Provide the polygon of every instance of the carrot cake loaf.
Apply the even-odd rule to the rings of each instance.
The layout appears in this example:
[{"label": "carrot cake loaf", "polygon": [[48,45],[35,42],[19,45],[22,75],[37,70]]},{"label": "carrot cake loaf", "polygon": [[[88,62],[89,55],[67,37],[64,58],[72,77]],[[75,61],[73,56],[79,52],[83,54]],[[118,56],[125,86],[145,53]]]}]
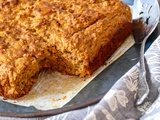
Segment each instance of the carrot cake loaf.
[{"label": "carrot cake loaf", "polygon": [[82,77],[90,75],[106,61],[117,49],[132,32],[131,13],[130,8],[122,2],[118,0],[48,0],[1,0],[0,3],[0,95],[10,99],[15,99],[27,94],[30,90],[37,80],[37,75],[40,70],[50,68],[65,74],[76,75]]}]

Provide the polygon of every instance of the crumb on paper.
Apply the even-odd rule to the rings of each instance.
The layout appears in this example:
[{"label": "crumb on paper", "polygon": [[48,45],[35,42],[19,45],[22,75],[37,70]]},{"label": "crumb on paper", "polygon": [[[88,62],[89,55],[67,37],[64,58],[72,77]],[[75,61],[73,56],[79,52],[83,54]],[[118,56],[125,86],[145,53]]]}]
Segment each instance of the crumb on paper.
[{"label": "crumb on paper", "polygon": [[5,100],[9,100],[7,98],[4,97],[1,99]]},{"label": "crumb on paper", "polygon": [[56,101],[55,98],[51,98],[53,99],[51,100],[55,102]]},{"label": "crumb on paper", "polygon": [[65,96],[62,98],[63,100],[67,98],[67,96]]}]

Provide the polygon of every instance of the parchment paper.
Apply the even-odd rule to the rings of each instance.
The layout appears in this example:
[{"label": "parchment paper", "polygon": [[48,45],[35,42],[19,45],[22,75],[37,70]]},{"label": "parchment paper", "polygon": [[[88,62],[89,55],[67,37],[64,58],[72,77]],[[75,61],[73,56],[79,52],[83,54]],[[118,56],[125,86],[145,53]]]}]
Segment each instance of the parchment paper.
[{"label": "parchment paper", "polygon": [[129,36],[121,47],[113,54],[109,60],[108,59],[104,65],[103,65],[90,76],[91,77],[80,78],[76,76],[63,75],[60,73],[49,70],[48,71],[44,71],[39,75],[38,82],[32,89],[28,94],[18,99],[14,100],[9,100],[11,99],[4,100],[3,97],[0,97],[0,101],[1,100],[14,104],[24,106],[33,106],[39,110],[48,110],[62,107],[67,103],[74,97],[101,72],[106,68],[112,63],[125,53],[134,43],[133,36]]}]

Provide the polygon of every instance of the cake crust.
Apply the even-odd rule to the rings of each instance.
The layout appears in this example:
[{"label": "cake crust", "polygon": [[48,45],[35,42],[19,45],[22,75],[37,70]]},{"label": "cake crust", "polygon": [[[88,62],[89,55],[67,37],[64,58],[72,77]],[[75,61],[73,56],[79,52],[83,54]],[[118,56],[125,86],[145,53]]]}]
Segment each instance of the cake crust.
[{"label": "cake crust", "polygon": [[36,77],[40,70],[51,68],[64,74],[76,75],[82,77],[90,75],[106,61],[117,49],[131,33],[133,28],[132,29],[131,18],[132,18],[130,8],[119,0],[71,0],[66,2],[65,0],[1,0],[0,3],[0,95],[11,99],[15,99],[27,94],[31,88],[37,81]]}]

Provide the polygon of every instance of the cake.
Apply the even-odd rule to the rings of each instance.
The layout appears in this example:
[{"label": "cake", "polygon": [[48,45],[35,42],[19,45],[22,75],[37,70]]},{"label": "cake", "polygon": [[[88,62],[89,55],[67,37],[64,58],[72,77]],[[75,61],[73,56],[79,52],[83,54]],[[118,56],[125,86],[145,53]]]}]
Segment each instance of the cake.
[{"label": "cake", "polygon": [[39,71],[45,69],[51,69],[54,71],[58,71],[64,74],[75,75],[81,77],[89,76],[107,60],[121,45],[132,32],[132,25],[131,20],[132,18],[130,8],[122,2],[118,0],[68,0],[70,1],[62,0],[1,0],[0,3],[0,95],[10,99],[15,99],[27,94],[31,88],[37,81],[37,76]]}]

